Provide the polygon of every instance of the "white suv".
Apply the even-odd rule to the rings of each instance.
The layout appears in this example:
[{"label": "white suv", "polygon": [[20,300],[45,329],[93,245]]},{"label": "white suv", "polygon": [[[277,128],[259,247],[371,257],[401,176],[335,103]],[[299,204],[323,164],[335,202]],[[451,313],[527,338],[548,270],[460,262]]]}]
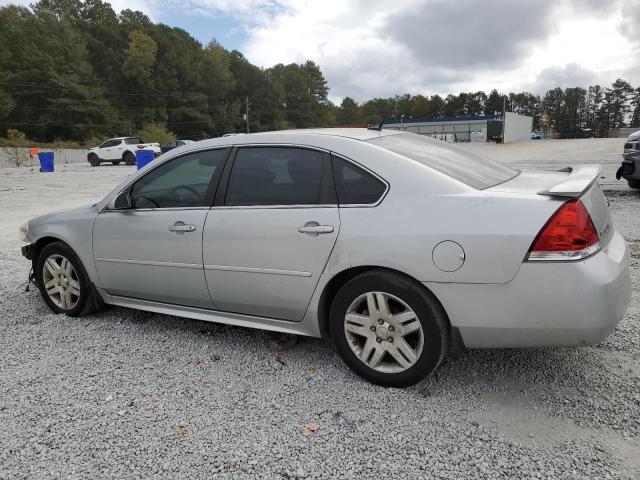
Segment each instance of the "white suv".
[{"label": "white suv", "polygon": [[136,150],[153,150],[156,157],[162,152],[158,143],[145,143],[138,137],[119,137],[108,140],[101,145],[90,149],[87,158],[88,162],[93,166],[99,166],[101,162],[111,162],[114,166],[124,162],[128,165],[134,165],[136,160],[135,153]]}]

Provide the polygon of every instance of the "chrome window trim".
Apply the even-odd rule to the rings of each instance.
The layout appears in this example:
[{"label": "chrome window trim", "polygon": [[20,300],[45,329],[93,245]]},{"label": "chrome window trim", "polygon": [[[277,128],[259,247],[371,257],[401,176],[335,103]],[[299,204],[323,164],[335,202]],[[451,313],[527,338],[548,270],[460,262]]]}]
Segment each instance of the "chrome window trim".
[{"label": "chrome window trim", "polygon": [[[321,205],[315,204],[293,205],[257,205],[235,206],[192,207],[180,208],[176,207],[158,208],[115,210],[109,210],[106,205],[100,213],[106,212],[157,211],[181,210],[210,209],[228,209],[249,208],[253,209],[262,208],[328,208],[332,207],[341,208],[372,208],[378,206],[386,197],[390,189],[390,183],[378,174],[367,167],[343,155],[325,148],[303,144],[278,142],[280,143],[237,143],[211,147],[206,147],[196,148],[164,159],[143,175],[134,177],[118,194],[130,188],[131,185],[163,164],[179,157],[198,152],[222,149],[250,147],[289,147],[313,150],[335,156],[354,165],[372,175],[379,180],[386,186],[385,190],[376,203],[367,204],[340,204],[337,200],[336,204],[325,204]],[[334,189],[335,187],[335,176],[334,178]]]},{"label": "chrome window trim", "polygon": [[207,211],[211,208],[207,206],[199,206],[197,207],[177,207],[155,208],[145,208],[117,209],[110,209],[106,208],[102,210],[99,214],[106,213],[127,213],[138,212],[167,211],[195,211],[200,210]]},{"label": "chrome window trim", "polygon": [[[390,184],[382,177],[368,168],[355,161],[335,152],[331,152],[331,155],[341,159],[342,160],[352,164],[370,174],[382,182],[385,186],[385,190],[379,198],[376,203],[362,204],[340,204],[338,199],[338,204],[339,208],[370,208],[378,206],[382,202],[386,196],[390,189]],[[334,178],[334,187],[335,185],[335,176]]]},{"label": "chrome window trim", "polygon": [[243,205],[215,206],[211,207],[211,210],[242,209],[297,209],[320,208],[338,208],[338,204],[304,204],[300,205],[288,204],[282,205]]}]

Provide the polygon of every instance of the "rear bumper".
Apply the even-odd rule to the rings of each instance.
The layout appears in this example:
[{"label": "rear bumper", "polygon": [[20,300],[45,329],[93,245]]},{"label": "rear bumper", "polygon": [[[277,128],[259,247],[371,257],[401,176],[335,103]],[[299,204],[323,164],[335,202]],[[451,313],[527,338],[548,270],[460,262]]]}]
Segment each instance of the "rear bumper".
[{"label": "rear bumper", "polygon": [[602,251],[583,261],[577,262],[546,263],[524,262],[514,280],[505,284],[459,284],[425,283],[441,301],[449,316],[452,326],[458,328],[466,347],[474,348],[495,347],[536,347],[585,345],[599,342],[612,332],[623,317],[631,298],[631,285],[629,267],[629,255],[625,241],[616,230],[610,242]]}]

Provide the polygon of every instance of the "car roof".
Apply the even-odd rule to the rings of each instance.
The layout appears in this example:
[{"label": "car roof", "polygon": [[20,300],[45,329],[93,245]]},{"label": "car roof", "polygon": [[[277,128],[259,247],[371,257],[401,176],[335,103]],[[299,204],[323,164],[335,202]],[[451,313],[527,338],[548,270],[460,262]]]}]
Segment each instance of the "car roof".
[{"label": "car roof", "polygon": [[403,133],[395,130],[385,130],[370,128],[317,128],[313,129],[302,129],[286,130],[270,132],[265,132],[269,134],[308,134],[323,135],[347,138],[364,141],[382,136],[392,135],[401,133]]},{"label": "car roof", "polygon": [[384,130],[361,128],[320,128],[316,129],[306,129],[286,130],[265,132],[219,137],[196,142],[199,147],[207,147],[264,143],[298,143],[318,146],[327,144],[327,140],[332,139],[346,141],[364,141],[383,136],[402,134],[406,132],[391,130]]}]

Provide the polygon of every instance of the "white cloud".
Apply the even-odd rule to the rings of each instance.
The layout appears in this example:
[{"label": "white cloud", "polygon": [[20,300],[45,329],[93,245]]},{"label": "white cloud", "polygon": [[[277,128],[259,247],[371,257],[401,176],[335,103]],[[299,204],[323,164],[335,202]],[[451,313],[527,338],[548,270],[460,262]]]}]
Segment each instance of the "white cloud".
[{"label": "white cloud", "polygon": [[607,2],[564,0],[560,2],[492,0],[479,4],[465,0],[407,0],[400,2],[351,0],[314,2],[291,0],[279,3],[279,9],[260,21],[247,26],[248,38],[242,49],[250,60],[265,67],[278,63],[301,62],[309,58],[318,63],[327,77],[333,99],[348,95],[360,99],[406,92],[430,94],[496,88],[504,90],[530,89],[538,91],[546,81],[553,82],[550,74],[562,71],[562,83],[596,81],[607,84],[619,76],[630,75],[626,78],[634,84],[640,83],[639,58],[634,55],[633,42],[624,35],[631,30],[621,28],[623,5],[616,1]]},{"label": "white cloud", "polygon": [[[178,15],[227,16],[242,24],[246,40],[240,49],[254,63],[266,67],[279,63],[302,62],[310,59],[319,64],[329,83],[331,96],[335,101],[347,95],[360,99],[404,93],[443,94],[497,88],[502,91],[532,90],[537,93],[554,86],[585,85],[592,82],[607,84],[621,76],[636,86],[640,83],[640,6],[637,0],[488,0],[481,2],[473,0],[287,0],[111,0],[114,9],[132,8],[141,10],[154,19],[161,13],[174,12]],[[0,0],[0,4],[12,3],[29,4],[34,0]]]}]

